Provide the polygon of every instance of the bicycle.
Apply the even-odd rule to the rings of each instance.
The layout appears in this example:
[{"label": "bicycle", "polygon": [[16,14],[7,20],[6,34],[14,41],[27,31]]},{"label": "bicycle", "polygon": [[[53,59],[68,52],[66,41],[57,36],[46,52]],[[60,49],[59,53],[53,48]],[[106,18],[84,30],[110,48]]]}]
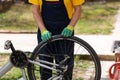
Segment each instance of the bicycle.
[{"label": "bicycle", "polygon": [[113,53],[115,53],[115,63],[112,64],[109,69],[109,76],[110,80],[119,80],[120,76],[119,72],[120,74],[120,41],[114,41],[113,46]]},{"label": "bicycle", "polygon": [[[119,76],[120,68],[120,62],[115,62],[109,69],[109,74],[110,80],[119,80],[120,74]],[[113,69],[113,73],[112,71]]]},{"label": "bicycle", "polygon": [[[40,80],[40,76],[39,69],[40,66],[46,68],[50,70],[52,70],[53,75],[47,80],[65,80],[63,79],[64,73],[68,70],[68,66],[65,64],[70,57],[66,54],[54,54],[57,52],[58,46],[55,45],[56,40],[59,44],[59,49],[61,49],[61,51],[65,51],[67,52],[67,50],[64,48],[64,50],[62,46],[66,46],[68,41],[70,41],[74,42],[74,54],[79,55],[79,57],[75,57],[74,66],[75,66],[73,70],[73,79],[71,80],[100,80],[101,76],[101,66],[100,61],[98,57],[98,56],[95,51],[88,43],[83,40],[79,38],[74,36],[70,37],[64,37],[60,35],[54,35],[56,36],[51,36],[53,37],[49,40],[48,41],[39,43],[36,47],[32,53],[31,51],[31,53],[18,50],[16,50],[10,40],[6,41],[5,46],[6,49],[10,49],[11,47],[12,52],[10,56],[10,61],[8,61],[8,63],[0,69],[0,77],[1,77],[14,66],[19,68],[22,69],[22,73],[24,80]],[[53,62],[50,62],[39,59],[39,56],[44,56],[49,58],[53,58],[53,59],[57,56],[65,56],[63,57],[65,58],[58,62],[60,63],[55,63],[55,59]],[[52,44],[54,45],[54,49],[48,48],[48,50],[49,54],[47,54],[41,53],[42,48],[46,47],[46,46],[50,45]],[[64,42],[64,44],[62,44],[58,42]],[[72,51],[68,51],[70,53]],[[70,50],[72,50],[71,48]],[[55,52],[52,52],[53,51]]]}]

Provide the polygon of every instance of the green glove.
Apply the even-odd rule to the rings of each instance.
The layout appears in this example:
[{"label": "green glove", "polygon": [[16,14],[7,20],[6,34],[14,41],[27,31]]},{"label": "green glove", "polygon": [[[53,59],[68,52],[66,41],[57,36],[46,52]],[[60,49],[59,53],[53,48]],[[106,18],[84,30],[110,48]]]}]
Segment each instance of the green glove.
[{"label": "green glove", "polygon": [[45,29],[46,30],[41,31],[41,35],[42,33],[41,38],[43,42],[44,40],[44,42],[50,39],[52,35],[52,33]]},{"label": "green glove", "polygon": [[64,28],[61,34],[62,35],[66,37],[72,36],[73,30],[74,30],[73,26],[68,25],[66,28]]}]

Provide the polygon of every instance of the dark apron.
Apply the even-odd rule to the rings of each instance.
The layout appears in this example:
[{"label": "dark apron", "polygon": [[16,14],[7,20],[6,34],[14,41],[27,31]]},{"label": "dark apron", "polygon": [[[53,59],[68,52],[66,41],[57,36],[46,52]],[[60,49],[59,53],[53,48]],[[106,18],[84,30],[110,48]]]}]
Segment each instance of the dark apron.
[{"label": "dark apron", "polygon": [[[58,2],[50,2],[43,0],[42,12],[41,12],[44,24],[45,24],[45,26],[47,29],[48,30],[53,34],[51,35],[61,34],[62,30],[69,24],[70,20],[67,13],[65,6],[63,2],[63,0],[61,0]],[[41,37],[40,30],[38,30],[38,43],[41,42]]]},{"label": "dark apron", "polygon": [[[62,30],[69,24],[70,20],[67,13],[63,0],[59,0],[57,3],[56,1],[52,2],[44,0],[43,1],[42,10],[41,15],[42,13],[42,18],[46,28],[47,28],[47,30],[51,32],[53,36],[54,35],[61,34]],[[52,74],[49,74],[53,72],[52,71],[41,67],[40,69],[41,75],[41,80],[46,80],[52,76]],[[65,80],[72,80],[71,77],[72,79],[71,75],[72,77],[72,68],[73,67],[69,68],[69,71],[67,75],[69,75],[69,79],[66,78]],[[37,34],[38,39],[38,43],[42,41],[41,38],[41,34],[39,28],[38,31],[38,36]],[[54,60],[51,58],[47,58],[42,56],[42,57],[40,56],[41,59],[46,60],[51,62]],[[41,53],[47,53],[47,51],[45,48],[41,50]],[[59,50],[57,54],[61,54],[63,53]],[[58,49],[59,47],[59,42],[54,43],[57,45],[58,45]],[[69,46],[73,45],[73,44],[72,42],[70,45],[66,45]],[[57,57],[58,59],[62,58],[61,59],[64,57]],[[49,46],[53,47],[52,44]],[[62,41],[61,44],[64,44]],[[73,54],[69,55],[72,56],[73,56]],[[73,63],[73,59],[71,59],[72,61]],[[44,72],[48,72],[48,73],[44,73]]]}]

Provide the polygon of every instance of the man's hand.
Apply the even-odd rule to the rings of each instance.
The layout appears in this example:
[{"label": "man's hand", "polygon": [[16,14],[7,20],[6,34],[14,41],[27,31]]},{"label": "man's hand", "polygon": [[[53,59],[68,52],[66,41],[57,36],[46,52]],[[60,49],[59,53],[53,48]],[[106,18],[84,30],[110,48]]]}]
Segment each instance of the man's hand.
[{"label": "man's hand", "polygon": [[61,34],[63,36],[67,37],[72,36],[72,34],[74,30],[73,26],[68,25],[68,26],[64,28]]},{"label": "man's hand", "polygon": [[52,35],[52,33],[45,29],[46,30],[41,31],[41,35],[42,33],[41,38],[43,42],[44,40],[44,42],[50,39]]}]

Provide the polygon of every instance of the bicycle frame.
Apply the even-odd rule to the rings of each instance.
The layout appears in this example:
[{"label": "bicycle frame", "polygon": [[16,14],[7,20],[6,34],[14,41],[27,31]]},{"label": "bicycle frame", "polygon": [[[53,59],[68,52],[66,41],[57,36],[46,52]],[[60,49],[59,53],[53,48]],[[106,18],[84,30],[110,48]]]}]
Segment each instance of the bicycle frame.
[{"label": "bicycle frame", "polygon": [[[59,72],[62,72],[60,70],[56,69],[53,67],[46,66],[49,64],[51,66],[59,67],[58,66],[60,65],[52,63],[46,61],[40,60],[35,60],[37,61],[33,60],[35,61],[29,60],[29,63],[38,65],[45,68]],[[1,77],[6,74],[9,70],[12,70],[10,69],[14,67],[14,66],[10,61],[6,63],[0,70],[0,77]],[[22,73],[24,80],[27,80],[26,74],[25,73],[24,68],[20,68],[22,69]],[[45,64],[46,64],[46,65],[45,66]],[[66,66],[66,68],[67,68],[67,67]],[[55,76],[54,75],[54,77],[55,77]]]},{"label": "bicycle frame", "polygon": [[0,69],[0,77],[1,77],[10,70],[13,66],[11,62],[9,61],[1,68]]},{"label": "bicycle frame", "polygon": [[[58,67],[59,67],[63,69],[65,72],[67,70],[67,66],[61,67],[60,66],[59,64],[52,63],[47,61],[41,60],[30,60],[27,55],[27,54],[24,53],[28,53],[26,52],[25,52],[20,51],[20,52],[22,52],[24,54],[25,54],[28,60],[28,63],[38,65],[45,68],[55,71],[61,73],[62,71],[58,69],[55,68]],[[14,64],[14,63],[11,62],[11,60],[9,61],[1,68],[0,69],[0,78],[4,75],[15,66],[16,67]],[[16,51],[12,44],[11,41],[7,41],[5,44],[5,49],[7,49],[11,48],[11,49],[13,53],[10,55],[15,54],[16,54],[18,53],[15,53],[17,51],[18,52],[19,53],[19,51],[18,51],[17,50]],[[27,80],[26,71],[25,73],[25,69],[26,65],[25,67],[19,67],[17,68],[21,68],[22,72],[23,79],[26,80]],[[70,57],[66,56],[65,59],[62,60],[61,63],[66,61],[66,60]],[[43,56],[48,56],[46,55],[40,55]],[[50,66],[54,66],[55,67],[50,67]],[[50,80],[52,79],[51,77]],[[53,77],[55,77],[54,75]]]}]

